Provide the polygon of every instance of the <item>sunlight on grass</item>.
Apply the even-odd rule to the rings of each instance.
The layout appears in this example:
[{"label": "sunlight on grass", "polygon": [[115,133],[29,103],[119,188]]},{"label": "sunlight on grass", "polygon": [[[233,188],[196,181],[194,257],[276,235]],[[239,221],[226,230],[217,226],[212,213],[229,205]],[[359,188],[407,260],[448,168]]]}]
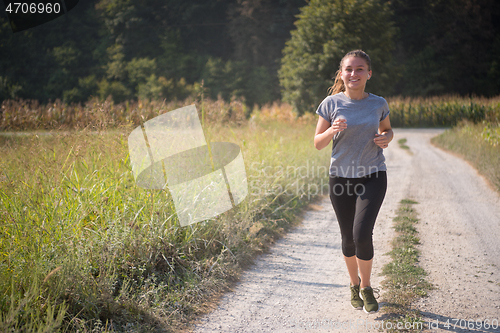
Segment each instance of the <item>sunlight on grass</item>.
[{"label": "sunlight on grass", "polygon": [[[249,195],[239,206],[210,220],[180,228],[169,191],[145,190],[136,186],[129,165],[127,137],[133,127],[123,127],[113,131],[91,131],[55,132],[50,135],[0,136],[0,272],[0,331],[71,331],[98,332],[131,330],[146,331],[180,325],[190,316],[202,310],[201,305],[211,295],[223,290],[256,253],[261,252],[298,220],[297,212],[316,196],[306,187],[312,183],[321,184],[328,175],[320,172],[284,173],[279,170],[295,170],[309,166],[323,166],[322,170],[327,170],[329,151],[315,151],[312,141],[315,123],[308,121],[279,122],[259,120],[232,127],[214,124],[207,128],[207,140],[237,143],[244,156],[249,184]],[[259,225],[259,232],[251,232],[254,225]]]}]

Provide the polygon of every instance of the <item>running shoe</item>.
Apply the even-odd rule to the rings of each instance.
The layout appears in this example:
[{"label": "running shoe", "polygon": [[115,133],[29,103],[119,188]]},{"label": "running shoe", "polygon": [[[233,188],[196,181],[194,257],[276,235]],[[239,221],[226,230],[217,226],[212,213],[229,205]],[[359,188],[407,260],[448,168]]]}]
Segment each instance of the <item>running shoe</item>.
[{"label": "running shoe", "polygon": [[378,303],[373,294],[374,290],[370,287],[367,287],[360,289],[361,296],[363,300],[364,304],[363,308],[364,312],[371,314],[374,313],[378,312],[379,308],[379,307]]},{"label": "running shoe", "polygon": [[359,294],[360,290],[360,285],[354,285],[350,284],[351,296],[351,305],[352,305],[354,309],[361,310],[363,307],[364,303]]}]

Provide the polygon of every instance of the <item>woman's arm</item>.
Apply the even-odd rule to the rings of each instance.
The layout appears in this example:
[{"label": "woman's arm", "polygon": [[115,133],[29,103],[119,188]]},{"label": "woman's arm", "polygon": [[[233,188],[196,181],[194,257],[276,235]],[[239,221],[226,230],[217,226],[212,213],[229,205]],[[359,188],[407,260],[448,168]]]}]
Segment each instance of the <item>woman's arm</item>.
[{"label": "woman's arm", "polygon": [[389,114],[385,119],[380,122],[379,127],[379,134],[375,134],[374,142],[380,147],[383,148],[387,148],[389,143],[392,141],[393,137],[393,131],[390,123]]},{"label": "woman's arm", "polygon": [[347,126],[345,119],[336,119],[330,127],[330,123],[327,120],[320,116],[319,118],[316,129],[314,140],[314,145],[316,149],[320,150],[327,146],[332,139],[335,134],[344,130]]}]

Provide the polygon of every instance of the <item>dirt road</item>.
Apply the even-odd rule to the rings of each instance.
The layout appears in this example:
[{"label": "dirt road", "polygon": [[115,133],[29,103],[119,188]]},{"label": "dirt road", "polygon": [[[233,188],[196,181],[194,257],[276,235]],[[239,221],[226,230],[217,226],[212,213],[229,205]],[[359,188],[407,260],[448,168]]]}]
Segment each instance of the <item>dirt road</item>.
[{"label": "dirt road", "polygon": [[[442,130],[418,129],[410,130],[396,129],[394,141],[385,153],[388,170],[388,191],[374,230],[375,253],[372,286],[379,287],[384,278],[380,274],[382,266],[390,260],[384,253],[388,252],[393,235],[392,220],[401,199],[410,198],[420,203],[413,207],[418,211],[420,222],[417,227],[421,241],[421,266],[429,273],[428,280],[437,287],[427,297],[414,305],[421,311],[425,321],[431,323],[431,332],[500,332],[500,328],[485,329],[485,324],[496,325],[500,319],[500,198],[467,162],[430,145],[430,138]],[[193,332],[342,332],[377,332],[388,327],[383,311],[370,315],[351,307],[347,272],[342,258],[339,228],[328,197],[325,196],[320,203],[304,214],[303,223],[276,243],[268,253],[260,257],[252,268],[245,273],[233,291],[224,295],[215,311],[200,319]],[[397,140],[405,137],[413,155],[398,147]]]}]

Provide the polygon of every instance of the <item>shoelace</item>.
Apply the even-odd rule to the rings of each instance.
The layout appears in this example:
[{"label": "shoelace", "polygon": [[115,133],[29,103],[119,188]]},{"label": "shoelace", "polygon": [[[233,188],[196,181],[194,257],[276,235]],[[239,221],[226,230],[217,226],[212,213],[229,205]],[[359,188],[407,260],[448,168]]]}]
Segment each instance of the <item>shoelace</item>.
[{"label": "shoelace", "polygon": [[359,294],[360,290],[359,285],[357,286],[352,286],[350,287],[351,291],[351,293],[352,297],[357,296],[359,299]]},{"label": "shoelace", "polygon": [[[375,299],[378,299],[380,296],[380,289],[378,288],[371,288],[372,292],[371,294],[372,294]],[[373,295],[375,292],[377,295],[378,296]],[[361,293],[361,288],[360,291]]]}]

